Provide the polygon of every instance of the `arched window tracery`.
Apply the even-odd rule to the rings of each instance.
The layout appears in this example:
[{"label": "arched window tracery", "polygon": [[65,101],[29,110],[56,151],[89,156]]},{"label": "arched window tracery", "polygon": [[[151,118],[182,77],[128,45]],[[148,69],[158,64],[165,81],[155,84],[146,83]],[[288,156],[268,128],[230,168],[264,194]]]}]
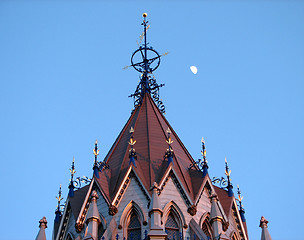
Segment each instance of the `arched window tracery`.
[{"label": "arched window tracery", "polygon": [[139,217],[134,209],[132,211],[128,218],[127,238],[129,240],[141,240],[141,224],[139,218]]},{"label": "arched window tracery", "polygon": [[209,215],[208,217],[207,215],[202,225],[202,229],[206,236],[210,238],[211,240],[212,238],[212,230],[209,219]]},{"label": "arched window tracery", "polygon": [[165,230],[167,234],[168,239],[171,240],[179,240],[180,238],[180,227],[178,223],[177,217],[171,212],[170,212],[167,218],[165,225]]}]

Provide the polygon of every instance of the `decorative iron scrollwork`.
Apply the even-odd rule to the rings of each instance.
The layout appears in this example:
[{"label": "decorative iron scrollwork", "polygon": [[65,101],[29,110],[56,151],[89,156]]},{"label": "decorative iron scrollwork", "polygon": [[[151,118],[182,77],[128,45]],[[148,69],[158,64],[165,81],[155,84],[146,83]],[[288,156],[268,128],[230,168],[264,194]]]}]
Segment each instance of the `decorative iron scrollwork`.
[{"label": "decorative iron scrollwork", "polygon": [[149,27],[148,22],[145,16],[142,24],[144,27],[144,31],[140,38],[141,39],[140,43],[144,38],[144,42],[141,46],[138,42],[139,48],[132,54],[131,61],[131,65],[124,68],[125,69],[132,66],[135,70],[141,73],[140,82],[137,87],[134,93],[128,97],[133,97],[134,101],[134,108],[141,105],[145,93],[149,93],[159,109],[163,113],[165,113],[165,107],[163,103],[159,98],[159,88],[165,85],[163,84],[157,84],[155,79],[152,73],[154,71],[159,67],[160,63],[161,57],[167,55],[168,52],[160,55],[157,51],[150,46],[148,46],[146,35],[147,35],[147,31]]},{"label": "decorative iron scrollwork", "polygon": [[203,170],[203,163],[202,159],[199,159],[193,162],[193,163],[189,165],[188,170],[193,169],[191,168],[195,167],[200,171],[202,172]]},{"label": "decorative iron scrollwork", "polygon": [[[148,83],[148,88],[152,97],[152,98],[161,112],[164,113],[165,113],[165,107],[162,101],[159,97],[159,88],[165,86],[165,84],[157,84],[156,79],[155,80],[154,76],[148,75],[146,76]],[[135,108],[140,105],[141,105],[143,98],[143,86],[142,88],[143,83],[141,82],[143,81],[142,78],[136,89],[133,95],[132,93],[129,97],[133,97],[134,103],[134,108]]]},{"label": "decorative iron scrollwork", "polygon": [[82,187],[82,183],[84,183],[84,185],[85,185],[90,183],[92,179],[87,177],[88,176],[85,176],[81,177],[77,177],[75,181],[74,182],[74,186],[76,189],[80,189]]},{"label": "decorative iron scrollwork", "polygon": [[217,177],[213,177],[212,182],[213,184],[217,184],[220,188],[227,188],[228,184],[227,180],[223,177],[219,178]]}]

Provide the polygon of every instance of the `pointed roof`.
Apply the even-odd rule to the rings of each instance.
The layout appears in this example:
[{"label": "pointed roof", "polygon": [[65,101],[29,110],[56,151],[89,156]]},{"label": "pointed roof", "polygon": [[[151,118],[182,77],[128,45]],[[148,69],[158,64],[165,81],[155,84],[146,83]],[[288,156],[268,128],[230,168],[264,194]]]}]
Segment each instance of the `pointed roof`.
[{"label": "pointed roof", "polygon": [[163,177],[168,165],[167,160],[163,159],[168,146],[167,141],[167,128],[171,130],[172,147],[174,152],[173,163],[173,168],[187,193],[193,202],[198,191],[197,185],[201,185],[203,181],[202,177],[198,178],[197,174],[193,174],[193,171],[189,171],[189,166],[195,162],[181,141],[164,116],[154,102],[149,93],[145,93],[144,97],[141,105],[136,107],[131,116],[120,133],[109,152],[105,158],[106,163],[110,166],[110,171],[103,171],[99,174],[100,178],[94,178],[98,183],[111,202],[112,202],[128,170],[129,164],[129,154],[130,146],[128,142],[130,138],[130,128],[134,127],[134,139],[136,139],[136,143],[135,147],[137,156],[135,171],[146,189],[148,190],[154,182],[159,184]]},{"label": "pointed roof", "polygon": [[87,185],[75,191],[74,194],[75,194],[74,197],[70,198],[72,197],[69,198],[69,202],[74,216],[76,220],[78,218],[80,211],[85,199],[87,193],[90,185]]},{"label": "pointed roof", "polygon": [[232,197],[228,196],[228,191],[225,190],[221,188],[214,185],[213,186],[214,188],[221,204],[227,217],[229,218],[231,211],[234,197]]},{"label": "pointed roof", "polygon": [[272,240],[271,236],[268,230],[268,221],[263,217],[265,216],[262,216],[260,221],[260,225],[258,225],[262,228],[261,239],[262,240]]},{"label": "pointed roof", "polygon": [[47,228],[47,221],[45,217],[43,217],[39,222],[39,227],[40,229],[37,235],[35,240],[46,240],[45,228]]}]

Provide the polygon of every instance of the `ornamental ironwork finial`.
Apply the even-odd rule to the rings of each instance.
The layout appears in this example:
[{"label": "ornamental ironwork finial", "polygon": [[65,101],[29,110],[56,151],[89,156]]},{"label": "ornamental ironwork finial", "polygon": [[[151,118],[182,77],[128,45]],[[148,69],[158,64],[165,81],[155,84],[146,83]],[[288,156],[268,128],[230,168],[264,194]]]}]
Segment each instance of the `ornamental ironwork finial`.
[{"label": "ornamental ironwork finial", "polygon": [[238,199],[240,209],[239,210],[242,221],[243,222],[245,222],[246,221],[245,216],[245,211],[242,204],[243,196],[241,196],[241,192],[238,184],[237,187],[237,191],[238,197],[237,201]]},{"label": "ornamental ironwork finial", "polygon": [[98,142],[96,138],[95,144],[95,148],[93,149],[93,153],[95,157],[94,162],[93,168],[94,174],[97,178],[99,178],[99,174],[98,171],[99,173],[98,162],[98,154],[99,156]]},{"label": "ornamental ironwork finial", "polygon": [[135,159],[136,161],[137,159],[137,157],[136,152],[134,148],[135,143],[136,145],[136,140],[134,140],[134,135],[133,137],[134,129],[131,125],[130,132],[129,130],[130,134],[130,138],[129,142],[128,142],[131,148],[130,147],[129,154],[129,166],[132,162],[135,167],[136,167]]},{"label": "ornamental ironwork finial", "polygon": [[201,152],[203,159],[203,173],[202,177],[205,177],[207,175],[208,171],[208,162],[206,156],[205,141],[203,137],[202,137],[201,141],[202,145],[202,149]]},{"label": "ornamental ironwork finial", "polygon": [[62,194],[61,183],[60,186],[58,193],[58,197],[56,197],[56,198],[58,202],[57,206],[57,210],[60,211],[61,202],[63,199]]},{"label": "ornamental ironwork finial", "polygon": [[91,179],[85,176],[81,177],[77,177],[74,181],[74,176],[76,172],[75,169],[75,159],[73,156],[73,160],[72,165],[70,169],[71,176],[70,181],[68,188],[69,188],[69,192],[68,196],[70,197],[74,197],[74,190],[76,187],[76,190],[80,188],[81,188],[82,183],[88,184],[89,182],[90,184]]},{"label": "ornamental ironwork finial", "polygon": [[[157,84],[155,79],[153,73],[160,65],[160,58],[168,54],[168,52],[161,55],[155,50],[151,47],[147,41],[147,31],[150,27],[149,23],[146,19],[148,13],[143,13],[143,21],[141,25],[143,26],[144,30],[140,37],[140,42],[137,41],[139,48],[132,54],[131,59],[131,65],[123,68],[126,69],[131,66],[137,71],[141,73],[140,82],[137,87],[134,94],[132,94],[128,97],[133,97],[134,101],[134,107],[141,105],[143,98],[146,93],[150,94],[155,102],[162,113],[165,113],[165,108],[162,102],[159,98],[159,88],[165,85],[163,84]],[[143,39],[145,41],[142,43]]]},{"label": "ornamental ironwork finial", "polygon": [[166,141],[168,145],[168,148],[165,154],[164,159],[167,159],[168,161],[168,165],[169,167],[170,163],[174,164],[173,159],[173,150],[171,145],[173,142],[173,140],[171,138],[171,131],[168,126],[167,133],[167,139]]},{"label": "ornamental ironwork finial", "polygon": [[228,185],[227,186],[228,192],[228,196],[231,197],[233,196],[233,190],[232,192],[233,187],[231,183],[231,180],[230,176],[231,174],[231,170],[229,170],[228,161],[227,163],[227,159],[225,156],[225,173],[227,177],[227,181]]},{"label": "ornamental ironwork finial", "polygon": [[57,223],[58,221],[59,223],[62,216],[61,207],[64,205],[61,205],[61,201],[63,200],[62,194],[61,183],[60,186],[58,193],[58,196],[56,197],[57,201],[57,207],[55,213],[55,220],[53,220]]},{"label": "ornamental ironwork finial", "polygon": [[242,201],[243,197],[241,196],[241,192],[239,186],[240,185],[237,185],[237,189],[238,199],[237,199],[239,203],[240,207],[241,210],[243,206],[242,205]]},{"label": "ornamental ironwork finial", "polygon": [[109,165],[103,161],[102,163],[102,161],[98,161],[98,157],[100,149],[99,151],[98,146],[98,142],[96,139],[95,144],[95,146],[93,150],[94,158],[94,160],[93,171],[96,178],[99,178],[99,172],[100,172],[104,169],[109,169]]},{"label": "ornamental ironwork finial", "polygon": [[188,169],[190,170],[191,169],[194,167],[195,167],[200,171],[202,171],[202,177],[205,177],[207,175],[208,171],[208,162],[206,157],[206,153],[205,142],[204,138],[202,137],[201,141],[202,147],[201,153],[202,155],[202,159],[199,159],[195,161],[191,164],[190,165]]},{"label": "ornamental ironwork finial", "polygon": [[68,186],[69,190],[69,197],[74,197],[74,187],[75,189],[74,183],[74,179],[73,179],[75,172],[76,174],[75,168],[74,161],[75,163],[75,159],[73,156],[72,166],[70,170],[71,175],[69,187]]}]

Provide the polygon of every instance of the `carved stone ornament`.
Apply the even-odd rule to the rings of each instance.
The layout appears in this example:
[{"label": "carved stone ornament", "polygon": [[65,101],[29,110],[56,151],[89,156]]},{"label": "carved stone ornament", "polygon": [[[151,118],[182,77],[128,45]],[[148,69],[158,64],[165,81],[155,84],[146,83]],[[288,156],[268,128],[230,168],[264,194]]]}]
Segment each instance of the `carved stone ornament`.
[{"label": "carved stone ornament", "polygon": [[192,206],[188,208],[187,212],[192,216],[196,215],[197,211],[197,206],[196,205],[192,205]]},{"label": "carved stone ornament", "polygon": [[113,216],[118,212],[118,210],[116,206],[112,205],[109,207],[109,214]]},{"label": "carved stone ornament", "polygon": [[185,223],[183,226],[184,229],[187,229],[188,227],[187,223],[186,225]]},{"label": "carved stone ornament", "polygon": [[223,222],[222,228],[224,232],[228,230],[229,224],[229,222]]},{"label": "carved stone ornament", "polygon": [[118,229],[122,229],[122,225],[119,224],[118,227]]},{"label": "carved stone ornament", "polygon": [[83,228],[83,224],[79,223],[76,223],[75,226],[76,232],[79,233],[81,232]]},{"label": "carved stone ornament", "polygon": [[143,221],[143,225],[146,226],[147,225],[147,221]]}]

